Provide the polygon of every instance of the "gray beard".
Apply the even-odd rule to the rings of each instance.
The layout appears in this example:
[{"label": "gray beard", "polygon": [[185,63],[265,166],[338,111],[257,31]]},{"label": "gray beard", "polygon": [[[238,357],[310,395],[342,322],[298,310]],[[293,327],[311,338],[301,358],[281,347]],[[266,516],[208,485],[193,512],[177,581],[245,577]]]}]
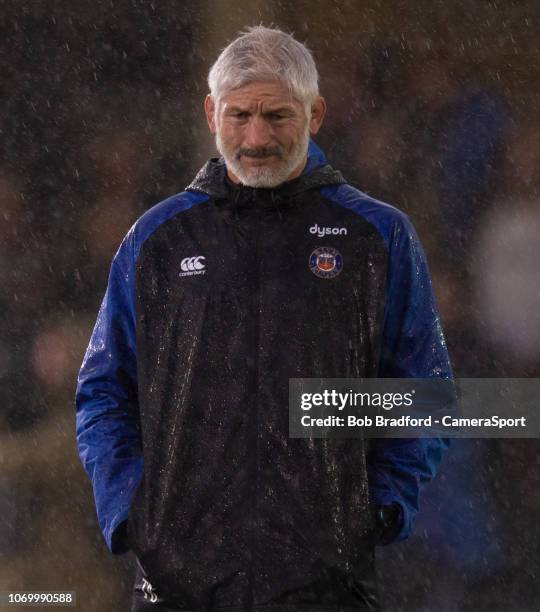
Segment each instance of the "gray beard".
[{"label": "gray beard", "polygon": [[306,127],[303,137],[288,155],[283,156],[277,168],[272,169],[268,168],[257,168],[250,171],[245,171],[237,157],[236,150],[227,149],[220,137],[219,132],[216,132],[215,140],[217,149],[224,158],[227,168],[235,174],[243,185],[255,188],[274,188],[286,182],[291,173],[301,164],[307,153],[310,133],[308,123]]}]

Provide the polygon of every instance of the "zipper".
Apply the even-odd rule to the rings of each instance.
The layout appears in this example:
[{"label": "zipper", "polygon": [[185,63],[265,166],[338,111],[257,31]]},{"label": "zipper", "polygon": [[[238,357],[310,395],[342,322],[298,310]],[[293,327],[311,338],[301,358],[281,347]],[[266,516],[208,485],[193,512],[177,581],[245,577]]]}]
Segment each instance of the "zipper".
[{"label": "zipper", "polygon": [[[262,297],[260,277],[261,273],[260,246],[261,214],[254,214],[253,232],[254,250],[252,271],[253,275],[252,284],[253,293],[251,302],[252,306],[253,323],[253,407],[255,411],[254,428],[255,443],[254,464],[255,474],[252,505],[253,510],[252,531],[250,539],[251,547],[251,565],[248,569],[248,582],[247,591],[244,603],[246,611],[254,609],[254,600],[255,576],[257,576],[258,565],[257,552],[260,548],[258,544],[259,525],[260,471],[259,417],[260,409],[259,403],[260,397],[259,389],[260,383],[260,335],[261,331],[260,316],[262,304]],[[257,202],[256,190],[253,190],[251,196],[252,200],[251,205],[255,207],[262,203]]]}]

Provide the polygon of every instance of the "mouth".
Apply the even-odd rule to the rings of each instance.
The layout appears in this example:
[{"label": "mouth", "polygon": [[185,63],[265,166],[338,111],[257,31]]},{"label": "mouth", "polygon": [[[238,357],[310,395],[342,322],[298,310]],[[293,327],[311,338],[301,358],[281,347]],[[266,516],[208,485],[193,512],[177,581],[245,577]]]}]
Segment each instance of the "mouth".
[{"label": "mouth", "polygon": [[254,150],[239,150],[237,157],[239,159],[244,158],[252,163],[262,163],[273,158],[277,158],[281,157],[280,151],[274,150],[264,150],[260,151]]},{"label": "mouth", "polygon": [[274,159],[275,159],[279,156],[275,155],[254,156],[243,155],[245,156],[241,156],[243,159],[253,165],[263,165]]}]

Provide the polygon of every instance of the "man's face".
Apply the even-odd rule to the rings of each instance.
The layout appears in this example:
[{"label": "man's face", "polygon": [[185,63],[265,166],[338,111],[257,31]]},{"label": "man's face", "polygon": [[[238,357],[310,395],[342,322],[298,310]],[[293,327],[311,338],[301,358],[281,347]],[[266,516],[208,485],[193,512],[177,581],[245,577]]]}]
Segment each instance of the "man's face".
[{"label": "man's face", "polygon": [[305,105],[291,97],[286,86],[278,82],[254,82],[227,93],[216,104],[210,95],[205,100],[205,109],[210,128],[216,139],[216,146],[225,160],[230,179],[252,187],[274,187],[301,174],[306,162],[309,137],[318,131],[326,108],[322,98],[317,98],[308,116]]}]

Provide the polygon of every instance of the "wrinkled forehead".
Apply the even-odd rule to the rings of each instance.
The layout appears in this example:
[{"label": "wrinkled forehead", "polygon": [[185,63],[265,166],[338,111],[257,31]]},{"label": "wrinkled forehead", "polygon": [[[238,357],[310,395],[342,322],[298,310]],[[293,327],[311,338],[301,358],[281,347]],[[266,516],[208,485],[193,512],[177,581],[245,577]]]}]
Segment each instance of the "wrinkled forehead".
[{"label": "wrinkled forehead", "polygon": [[241,86],[224,92],[220,97],[219,104],[228,106],[233,105],[248,105],[250,106],[259,104],[284,106],[297,109],[303,108],[304,104],[295,97],[289,87],[283,82],[279,80],[271,80],[267,81],[255,81],[247,83]]}]

